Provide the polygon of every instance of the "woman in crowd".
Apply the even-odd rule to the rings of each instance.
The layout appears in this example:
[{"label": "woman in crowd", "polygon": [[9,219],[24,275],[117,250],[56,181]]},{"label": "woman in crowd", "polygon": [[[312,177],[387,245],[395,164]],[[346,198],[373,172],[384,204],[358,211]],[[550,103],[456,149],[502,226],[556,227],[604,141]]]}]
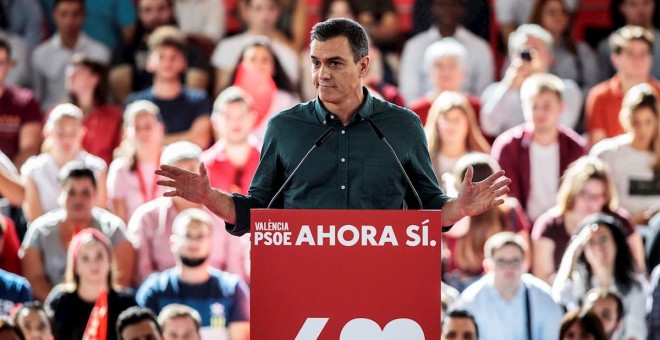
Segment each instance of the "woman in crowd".
[{"label": "woman in crowd", "polygon": [[160,117],[159,108],[154,104],[145,100],[141,100],[132,103],[127,106],[124,120],[126,137],[117,153],[117,158],[111,163],[108,174],[108,197],[111,201],[113,212],[123,220],[127,222],[135,209],[140,205],[162,195],[165,188],[156,184],[157,176],[153,173],[159,166],[160,155],[164,138],[164,127]]},{"label": "woman in crowd", "polygon": [[595,145],[589,153],[600,158],[610,167],[619,195],[621,206],[632,213],[635,223],[645,225],[654,214],[660,211],[660,191],[657,184],[660,180],[660,110],[658,106],[658,95],[649,84],[640,84],[630,88],[624,97],[620,114],[620,122],[626,133],[619,136],[603,140]]},{"label": "woman in crowd", "polygon": [[98,334],[99,338],[116,339],[115,324],[120,313],[132,306],[136,305],[133,295],[118,288],[114,281],[114,261],[112,248],[107,238],[100,232],[90,228],[80,232],[72,239],[67,256],[66,282],[55,287],[46,300],[46,306],[53,319],[55,339],[82,339],[92,312],[96,313],[105,309],[106,317],[99,319],[106,325],[99,325],[98,330],[105,327],[106,335]]},{"label": "woman in crowd", "polygon": [[552,288],[553,298],[559,303],[565,306],[570,310],[578,308],[582,303],[582,299],[591,288],[597,287],[608,288],[622,296],[622,300],[626,314],[623,320],[622,338],[644,340],[647,334],[645,320],[646,297],[647,284],[643,276],[635,274],[634,267],[634,261],[629,247],[625,240],[620,221],[609,215],[603,213],[590,216],[581,222],[575,236],[569,244],[563,257],[555,280]]},{"label": "woman in crowd", "polygon": [[[445,263],[443,281],[461,291],[483,275],[484,246],[487,239],[491,236],[501,231],[511,231],[517,233],[529,243],[530,224],[516,199],[508,198],[505,203],[476,216],[465,218],[459,222],[448,232],[442,235],[447,249],[443,252],[448,256]],[[455,183],[461,184],[469,165],[474,168],[473,182],[481,181],[500,169],[488,154],[474,153],[462,157],[458,162],[454,170],[453,178],[445,181],[451,188],[447,191],[457,190]],[[446,174],[445,178],[453,175]]]},{"label": "woman in crowd", "polygon": [[92,154],[101,158],[108,164],[112,161],[114,149],[119,145],[121,134],[121,109],[106,102],[109,97],[109,88],[107,76],[108,72],[106,65],[82,55],[74,55],[66,72],[67,79],[66,84],[69,98],[69,102],[79,107],[84,114],[83,125],[86,131],[82,144],[83,149]]},{"label": "woman in crowd", "polygon": [[21,169],[21,174],[25,187],[25,200],[23,204],[23,211],[28,221],[32,221],[43,214],[60,207],[57,198],[60,192],[60,186],[58,182],[58,176],[61,168],[67,163],[74,160],[81,162],[94,171],[98,183],[97,194],[97,206],[103,208],[106,202],[106,174],[107,168],[106,163],[102,159],[82,150],[82,142],[86,130],[83,124],[83,113],[76,105],[66,103],[57,105],[50,113],[44,128],[46,151],[28,159]]},{"label": "woman in crowd", "polygon": [[623,227],[622,231],[633,254],[636,269],[641,273],[645,267],[644,250],[641,237],[635,230],[630,220],[629,213],[618,207],[617,193],[610,174],[603,163],[595,157],[582,157],[570,165],[564,175],[556,199],[558,204],[539,217],[535,223],[532,232],[534,258],[532,269],[534,275],[551,284],[560,262],[572,235],[574,234],[581,220],[589,215],[601,212],[610,214],[620,220]]},{"label": "woman in crowd", "polygon": [[584,311],[580,309],[576,309],[564,315],[561,325],[559,339],[562,340],[609,340],[608,339],[601,323],[597,316],[591,312]]},{"label": "woman in crowd", "polygon": [[481,132],[472,107],[465,96],[456,92],[443,92],[434,102],[430,110],[428,119],[424,128],[426,134],[433,167],[437,178],[441,182],[442,174],[452,172],[458,159],[468,153],[473,152],[490,153],[490,146]]},{"label": "woman in crowd", "polygon": [[538,0],[532,13],[531,23],[539,25],[548,31],[553,36],[554,44],[553,52],[554,62],[549,71],[563,79],[573,79],[580,87],[584,95],[599,81],[600,72],[598,66],[598,60],[595,53],[587,43],[583,42],[576,42],[571,36],[571,28],[570,15],[567,5],[564,0]]},{"label": "woman in crowd", "polygon": [[29,302],[22,305],[14,312],[13,317],[14,324],[18,326],[27,339],[32,340],[50,340],[54,339],[51,324],[49,318],[40,302],[36,301]]}]

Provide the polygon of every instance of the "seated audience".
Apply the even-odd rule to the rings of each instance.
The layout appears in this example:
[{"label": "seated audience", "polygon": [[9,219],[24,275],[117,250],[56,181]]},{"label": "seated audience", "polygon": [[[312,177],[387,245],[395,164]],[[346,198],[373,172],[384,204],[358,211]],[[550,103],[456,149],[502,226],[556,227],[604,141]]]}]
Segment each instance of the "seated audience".
[{"label": "seated audience", "polygon": [[238,87],[229,87],[222,92],[215,101],[213,113],[211,119],[219,140],[210,148],[201,154],[200,159],[204,164],[208,173],[211,186],[229,193],[247,194],[251,182],[259,162],[260,154],[260,146],[251,133],[256,118],[251,97]]},{"label": "seated audience", "polygon": [[28,281],[23,277],[0,269],[0,317],[9,316],[16,305],[27,302],[32,300],[31,287]]},{"label": "seated audience", "polygon": [[[526,120],[523,105],[522,87],[527,78],[533,75],[547,73],[550,69],[552,58],[553,39],[551,34],[540,26],[533,24],[527,24],[521,26],[510,35],[508,50],[510,63],[504,74],[502,81],[490,84],[481,95],[482,107],[480,115],[480,120],[482,131],[489,136],[495,137],[507,130],[520,124]],[[583,97],[577,84],[569,79],[561,79],[563,91],[561,114],[557,122],[568,128],[575,128],[580,118]]]},{"label": "seated audience", "polygon": [[81,339],[95,336],[99,338],[116,339],[114,326],[120,313],[132,306],[136,305],[135,299],[131,293],[118,288],[116,280],[114,253],[110,242],[100,230],[88,228],[75,235],[71,241],[67,254],[66,277],[64,283],[54,287],[47,297],[45,304],[53,320],[55,339]]},{"label": "seated audience", "polygon": [[640,84],[631,88],[624,97],[619,118],[620,122],[626,133],[615,137],[602,140],[591,149],[590,154],[597,156],[608,165],[618,192],[621,206],[631,212],[637,224],[646,225],[651,217],[660,211],[660,111],[657,91],[647,84]]},{"label": "seated audience", "polygon": [[31,301],[23,304],[13,312],[13,322],[20,329],[27,339],[32,340],[53,340],[52,325],[49,317],[42,304],[37,301]]},{"label": "seated audience", "polygon": [[610,290],[599,287],[597,287],[590,290],[586,295],[582,309],[594,313],[600,320],[608,340],[609,339],[618,339],[616,332],[620,330],[622,326],[622,320],[624,316],[624,310],[623,303],[620,296],[616,293]]},{"label": "seated audience", "polygon": [[201,315],[194,309],[185,305],[175,303],[165,306],[159,314],[158,317],[158,322],[163,332],[163,340],[175,340],[179,339],[198,340],[203,339],[200,333],[201,321]]},{"label": "seated audience", "polygon": [[162,331],[153,312],[150,309],[136,306],[134,306],[129,308],[120,314],[117,320],[116,327],[117,340],[133,340],[137,339],[154,340],[162,340]]},{"label": "seated audience", "polygon": [[156,30],[149,38],[150,52],[147,63],[148,69],[153,70],[154,76],[153,86],[130,95],[125,103],[129,104],[137,100],[149,100],[159,107],[165,128],[165,144],[183,140],[187,140],[195,143],[204,149],[210,144],[211,134],[209,115],[211,111],[211,105],[205,91],[189,88],[181,83],[180,77],[186,69],[187,65],[184,53],[185,49],[185,40],[175,27],[165,26]]},{"label": "seated audience", "polygon": [[164,128],[158,107],[154,104],[145,100],[137,100],[126,107],[124,119],[124,130],[126,137],[118,150],[116,159],[110,164],[107,182],[108,194],[114,214],[128,222],[134,211],[142,204],[161,196],[165,190],[156,184],[157,177],[153,172],[159,167],[162,144],[164,137]]},{"label": "seated audience", "polygon": [[53,15],[57,28],[56,33],[48,40],[40,44],[33,52],[31,61],[32,85],[40,101],[44,111],[52,105],[65,99],[66,95],[65,77],[66,69],[72,56],[79,53],[103,63],[108,63],[110,59],[110,50],[99,42],[88,37],[82,30],[82,26],[85,15],[85,9],[84,0],[57,0],[53,8]]},{"label": "seated audience", "polygon": [[650,31],[638,26],[625,26],[614,32],[608,40],[611,47],[611,59],[617,71],[613,77],[595,86],[588,94],[585,106],[586,129],[589,137],[589,144],[592,146],[603,138],[610,138],[624,133],[619,117],[622,107],[624,96],[633,86],[643,83],[647,83],[660,93],[660,82],[653,78],[650,73],[653,62],[652,54],[654,43],[654,36]]},{"label": "seated audience", "polygon": [[593,313],[583,311],[579,309],[566,313],[563,318],[561,324],[559,338],[561,340],[585,339],[596,340],[606,340],[608,339],[599,318]]},{"label": "seated audience", "polygon": [[[247,279],[247,275],[244,271],[243,244],[241,238],[233,237],[224,231],[224,221],[200,204],[193,203],[179,197],[159,197],[142,205],[136,209],[128,223],[128,231],[135,246],[137,254],[137,262],[135,267],[135,285],[139,286],[149,275],[155,272],[161,272],[176,265],[175,256],[169,247],[163,246],[168,244],[172,234],[172,224],[176,217],[183,211],[190,208],[202,209],[208,212],[211,217],[213,229],[211,236],[214,245],[209,256],[209,264],[216,268],[238,274]],[[189,142],[178,142],[168,146],[164,149],[160,160],[160,164],[173,165],[183,169],[197,173],[200,169],[200,163],[199,158],[202,152],[200,148]]]},{"label": "seated audience", "polygon": [[632,252],[635,262],[636,271],[643,272],[644,264],[644,252],[642,239],[640,234],[636,232],[628,212],[618,207],[618,196],[609,171],[603,163],[594,157],[585,156],[572,163],[567,169],[563,176],[556,198],[556,205],[538,218],[535,223],[531,234],[533,242],[534,258],[532,273],[551,285],[563,255],[570,240],[585,217],[600,212],[608,214],[619,220],[623,228],[622,232]]},{"label": "seated audience", "polygon": [[[130,41],[117,51],[113,58],[113,66],[110,72],[109,77],[113,96],[117,102],[123,103],[131,92],[140,91],[152,86],[153,82],[152,71],[148,70],[147,64],[149,53],[148,41],[150,36],[157,28],[168,25],[177,26],[174,14],[174,2],[170,0],[136,0],[135,5],[137,9],[138,18],[135,33]],[[181,74],[181,80],[187,87],[205,91],[209,84],[211,67],[203,51],[195,42],[184,45],[184,53],[188,68]],[[191,5],[198,5],[199,1],[191,1]]]},{"label": "seated audience", "polygon": [[490,153],[511,180],[509,195],[518,199],[530,220],[533,221],[554,205],[554,198],[557,193],[560,179],[568,165],[584,154],[585,143],[582,137],[572,130],[561,125],[560,121],[565,108],[566,98],[570,96],[569,89],[564,86],[566,82],[553,75],[547,74],[536,74],[526,79],[520,91],[524,116],[526,123],[506,131],[496,139]]},{"label": "seated audience", "polygon": [[187,305],[199,311],[202,319],[201,326],[216,338],[228,333],[230,339],[247,339],[249,335],[249,294],[247,286],[237,275],[221,271],[210,266],[208,260],[211,250],[211,233],[225,232],[214,227],[213,222],[207,213],[199,209],[189,209],[180,213],[174,221],[172,227],[171,247],[176,259],[176,266],[163,272],[151,274],[138,290],[136,297],[139,304],[159,314],[169,303],[179,303]]},{"label": "seated audience", "polygon": [[466,311],[454,309],[445,314],[441,322],[441,340],[456,340],[460,339],[467,340],[475,340],[479,339],[479,335],[478,326],[473,315]]},{"label": "seated audience", "polygon": [[422,97],[433,88],[431,78],[424,62],[424,53],[428,46],[444,37],[452,37],[464,46],[467,51],[467,58],[464,62],[466,75],[461,88],[471,95],[479,96],[494,79],[494,63],[493,54],[487,42],[463,27],[460,23],[465,11],[465,1],[459,0],[432,0],[431,9],[436,23],[425,31],[414,36],[405,42],[401,56],[399,76],[399,85],[401,93],[408,104],[413,102]]},{"label": "seated audience", "polygon": [[86,130],[83,124],[83,112],[73,104],[58,104],[50,113],[44,129],[46,151],[36,156],[29,158],[21,168],[21,174],[25,189],[25,200],[23,204],[23,211],[28,221],[32,221],[45,213],[55,210],[61,206],[56,198],[60,195],[60,187],[58,181],[58,176],[62,167],[67,163],[74,160],[82,163],[93,171],[98,181],[96,201],[98,207],[105,207],[106,201],[106,179],[107,167],[105,162],[100,158],[83,151],[82,144]]},{"label": "seated audience", "polygon": [[[525,257],[527,245],[521,237],[511,232],[500,232],[490,237],[486,243],[484,266],[488,274],[467,288],[461,295],[460,299],[456,306],[470,312],[475,318],[483,339],[557,339],[559,334],[559,326],[563,311],[553,300],[551,296],[550,287],[543,281],[529,274],[524,274],[527,270],[527,261]],[[528,323],[520,322],[528,319]]]},{"label": "seated audience", "polygon": [[612,216],[601,214],[589,216],[582,221],[574,237],[568,245],[563,257],[553,285],[553,296],[556,301],[571,310],[579,307],[585,295],[591,288],[598,287],[608,288],[621,295],[626,313],[623,322],[623,339],[645,339],[647,335],[645,319],[645,299],[647,292],[646,282],[643,276],[635,274],[633,257],[623,235],[620,222]]},{"label": "seated audience", "polygon": [[107,102],[109,96],[107,78],[107,66],[83,55],[74,55],[67,69],[67,90],[70,102],[80,108],[83,113],[83,125],[86,131],[82,143],[83,150],[104,160],[107,165],[112,162],[114,149],[118,147],[121,137],[121,109]]},{"label": "seated audience", "polygon": [[41,301],[45,300],[52,287],[64,281],[66,265],[66,255],[69,244],[75,235],[88,228],[93,228],[103,233],[110,241],[116,254],[122,254],[117,259],[117,266],[119,270],[118,282],[123,286],[128,287],[131,281],[133,268],[135,259],[134,250],[125,233],[125,225],[118,217],[104,210],[94,206],[97,193],[96,180],[92,171],[79,163],[73,162],[63,168],[60,176],[61,192],[58,199],[62,202],[63,207],[44,215],[33,222],[30,226],[21,246],[21,254],[25,276],[31,283],[34,297]]}]

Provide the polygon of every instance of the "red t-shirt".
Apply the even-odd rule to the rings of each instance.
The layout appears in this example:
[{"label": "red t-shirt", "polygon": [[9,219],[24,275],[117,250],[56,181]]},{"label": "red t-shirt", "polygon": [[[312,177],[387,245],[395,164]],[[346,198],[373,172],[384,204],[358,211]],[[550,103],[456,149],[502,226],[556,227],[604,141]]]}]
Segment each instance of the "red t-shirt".
[{"label": "red t-shirt", "polygon": [[88,152],[103,159],[108,164],[112,163],[114,149],[119,145],[121,138],[121,134],[122,114],[121,110],[117,107],[109,105],[102,105],[84,118],[83,123],[87,130],[86,134],[82,143],[83,148]]},{"label": "red t-shirt", "polygon": [[18,252],[20,247],[20,243],[18,235],[14,225],[11,219],[4,216],[0,216],[4,220],[0,223],[4,223],[5,227],[3,237],[2,252],[0,256],[0,268],[7,271],[18,275],[22,275],[22,264],[18,256]]},{"label": "red t-shirt", "polygon": [[201,154],[200,159],[204,164],[206,168],[211,186],[226,192],[231,193],[247,194],[250,185],[255,172],[259,163],[260,153],[259,149],[254,145],[251,146],[250,153],[246,163],[240,168],[235,167],[226,156],[224,143],[218,142]]},{"label": "red t-shirt", "polygon": [[38,101],[34,95],[30,90],[13,86],[6,86],[0,98],[0,149],[8,158],[13,159],[16,155],[19,149],[19,135],[21,127],[25,124],[33,122],[37,122],[41,123],[43,119]]}]

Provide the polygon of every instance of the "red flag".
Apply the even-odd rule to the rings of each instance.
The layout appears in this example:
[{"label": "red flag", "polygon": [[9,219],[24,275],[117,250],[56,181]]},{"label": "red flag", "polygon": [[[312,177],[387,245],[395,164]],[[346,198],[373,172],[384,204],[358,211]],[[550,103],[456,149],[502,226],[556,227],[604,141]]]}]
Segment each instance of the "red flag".
[{"label": "red flag", "polygon": [[277,92],[277,87],[271,76],[262,73],[254,67],[250,67],[243,62],[238,65],[236,74],[233,85],[240,87],[253,97],[253,108],[257,113],[257,119],[254,126],[256,127],[260,125],[261,121],[266,117]]},{"label": "red flag", "polygon": [[107,335],[108,311],[108,293],[107,288],[102,288],[97,298],[93,309],[91,313],[83,336],[83,340],[105,340]]}]

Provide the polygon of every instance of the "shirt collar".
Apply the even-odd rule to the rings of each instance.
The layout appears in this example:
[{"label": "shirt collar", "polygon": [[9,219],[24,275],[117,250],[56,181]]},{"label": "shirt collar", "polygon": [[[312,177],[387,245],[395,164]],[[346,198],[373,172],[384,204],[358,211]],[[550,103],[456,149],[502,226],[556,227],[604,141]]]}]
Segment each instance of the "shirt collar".
[{"label": "shirt collar", "polygon": [[[362,89],[364,96],[362,104],[358,110],[351,119],[351,122],[358,121],[364,119],[369,119],[373,115],[374,111],[374,101],[372,96],[367,88],[363,86]],[[338,120],[337,115],[331,112],[326,109],[318,96],[317,97],[314,104],[314,109],[317,116],[320,122],[327,124],[334,120]]]}]

